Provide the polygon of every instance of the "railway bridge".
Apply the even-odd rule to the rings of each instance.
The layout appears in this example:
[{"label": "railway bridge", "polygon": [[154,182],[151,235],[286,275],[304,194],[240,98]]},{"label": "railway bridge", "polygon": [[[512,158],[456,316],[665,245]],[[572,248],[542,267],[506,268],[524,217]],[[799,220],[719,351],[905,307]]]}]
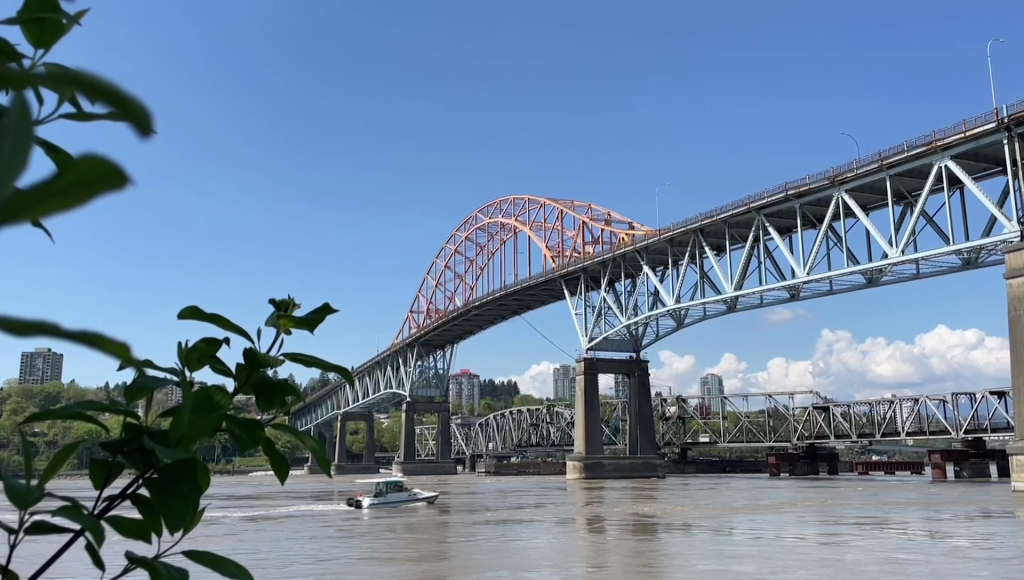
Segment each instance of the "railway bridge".
[{"label": "railway bridge", "polygon": [[[404,409],[402,448],[395,465],[398,473],[420,473],[432,466],[416,465],[415,413],[438,412],[441,433],[448,432],[447,383],[456,346],[465,339],[516,316],[562,300],[568,305],[580,342],[572,456],[567,463],[568,477],[656,476],[657,437],[645,350],[664,338],[693,325],[728,314],[1004,264],[1004,249],[1020,238],[1022,154],[1021,134],[1024,129],[1024,101],[1018,101],[905,141],[838,166],[786,182],[659,229],[652,229],[613,211],[584,202],[524,195],[503,197],[476,209],[450,234],[431,263],[393,342],[382,352],[354,369],[355,384],[339,383],[314,395],[291,414],[290,423],[303,430],[336,429],[351,417],[402,404]],[[598,373],[622,374],[630,378],[625,441],[627,456],[614,459],[604,455]],[[1021,293],[1020,305],[1011,297],[1011,341],[1024,335],[1024,289],[1010,279],[1010,291]],[[1011,278],[1024,273],[1024,254],[1005,261]],[[441,444],[434,468],[448,469],[451,442]],[[1013,354],[1015,373],[1024,373],[1024,354]],[[1024,478],[1024,447],[1018,469]]]}]

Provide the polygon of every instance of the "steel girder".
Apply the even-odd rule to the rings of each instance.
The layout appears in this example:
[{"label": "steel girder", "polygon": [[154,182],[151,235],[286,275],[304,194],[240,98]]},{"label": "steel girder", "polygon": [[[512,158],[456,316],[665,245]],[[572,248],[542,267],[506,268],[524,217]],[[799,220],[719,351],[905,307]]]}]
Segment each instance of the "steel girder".
[{"label": "steel girder", "polygon": [[350,385],[342,381],[317,393],[303,406],[293,412],[289,420],[292,425],[301,430],[308,430],[319,424],[333,420],[345,412],[375,412],[393,407],[407,399],[432,400],[447,399],[449,378],[456,347],[453,345],[447,348],[426,352],[414,345],[409,347],[394,350],[357,369],[355,373],[356,385]]},{"label": "steel girder", "polygon": [[1024,101],[1019,101],[830,169],[776,186],[655,231],[591,204],[526,196],[503,198],[479,208],[453,232],[430,267],[399,334],[388,350],[356,369],[357,386],[335,385],[293,413],[293,424],[308,427],[349,405],[358,408],[397,401],[409,388],[409,370],[434,353],[450,353],[456,343],[517,315],[565,299],[571,308],[583,350],[638,353],[666,336],[704,320],[735,312],[1001,264],[1000,248],[1019,235],[1020,176],[1023,171],[1021,125],[1024,121]]},{"label": "steel girder", "polygon": [[1001,247],[1021,237],[1017,218],[1020,208],[1021,137],[1018,132],[994,132],[917,156],[903,155],[801,193],[800,197],[788,197],[665,233],[658,242],[615,253],[614,257],[589,266],[583,275],[564,277],[561,283],[584,351],[639,352],[681,329],[726,314],[1002,264]]},{"label": "steel girder", "polygon": [[[992,389],[976,392],[960,392],[937,395],[916,395],[855,401],[833,401],[815,391],[728,394],[719,396],[655,398],[653,404],[658,445],[663,449],[704,446],[737,447],[773,447],[817,443],[839,444],[905,440],[988,438],[1002,438],[1014,434],[1013,401],[1009,390]],[[513,408],[484,417],[474,427],[452,424],[452,457],[532,449],[572,448],[574,440],[574,409],[566,405],[551,404],[545,406]],[[605,447],[624,447],[628,425],[627,401],[606,400],[601,402]],[[432,457],[435,451],[436,425],[417,427],[417,448],[420,457]]]}]

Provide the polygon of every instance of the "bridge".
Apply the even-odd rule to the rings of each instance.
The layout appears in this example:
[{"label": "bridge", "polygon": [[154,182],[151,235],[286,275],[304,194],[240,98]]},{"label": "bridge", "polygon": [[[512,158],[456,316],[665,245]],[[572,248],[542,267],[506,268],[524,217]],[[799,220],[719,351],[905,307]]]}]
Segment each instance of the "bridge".
[{"label": "bridge", "polygon": [[[656,446],[649,394],[649,374],[641,353],[664,338],[695,324],[733,313],[1003,264],[1001,249],[1020,237],[1022,150],[1020,142],[1024,124],[1024,101],[1018,101],[826,170],[792,180],[655,231],[608,209],[582,202],[524,195],[501,198],[478,208],[451,233],[431,263],[393,342],[386,350],[354,369],[355,385],[338,383],[316,394],[291,414],[290,423],[303,430],[323,429],[349,415],[406,404],[410,422],[417,411],[442,409],[456,346],[465,339],[516,316],[564,299],[573,315],[583,357],[578,363],[577,406],[584,409],[585,420],[575,420],[577,454],[584,457],[601,455],[600,406],[597,401],[597,372],[616,372],[630,377],[629,455],[650,456]],[[402,461],[415,461],[415,436],[411,425],[403,436]]]},{"label": "bridge", "polygon": [[[814,391],[751,393],[690,397],[654,398],[653,405],[658,445],[662,449],[708,446],[729,447],[794,447],[816,442],[828,445],[945,439],[959,441],[978,438],[1006,438],[1014,434],[1013,399],[1009,389],[845,401],[833,401]],[[573,449],[575,410],[567,404],[556,403],[541,406],[519,407],[493,413],[472,424],[456,422],[451,425],[452,456],[458,458],[519,451]],[[626,448],[626,424],[629,420],[627,401],[617,399],[602,401],[603,444],[607,448]],[[436,458],[436,425],[416,426],[418,458]]]}]

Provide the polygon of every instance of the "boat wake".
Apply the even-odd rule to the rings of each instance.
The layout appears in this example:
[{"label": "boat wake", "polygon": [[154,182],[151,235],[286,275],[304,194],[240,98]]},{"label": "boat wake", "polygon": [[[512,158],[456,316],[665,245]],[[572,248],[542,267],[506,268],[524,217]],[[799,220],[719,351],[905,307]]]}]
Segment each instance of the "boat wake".
[{"label": "boat wake", "polygon": [[326,511],[334,511],[349,510],[354,509],[342,504],[308,504],[306,505],[288,506],[266,510],[245,512],[241,511],[237,511],[213,512],[204,514],[204,518],[219,517],[229,518],[234,517],[249,517],[297,512]]}]

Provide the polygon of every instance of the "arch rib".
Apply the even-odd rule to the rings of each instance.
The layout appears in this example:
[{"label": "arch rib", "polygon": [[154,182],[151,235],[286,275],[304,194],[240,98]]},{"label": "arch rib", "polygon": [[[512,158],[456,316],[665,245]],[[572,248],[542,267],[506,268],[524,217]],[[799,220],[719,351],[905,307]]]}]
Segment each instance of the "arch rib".
[{"label": "arch rib", "polygon": [[612,248],[637,236],[647,235],[652,230],[613,211],[585,202],[544,198],[530,195],[516,195],[497,199],[478,208],[453,231],[431,262],[396,339],[396,343],[411,337],[420,329],[434,321],[453,312],[472,299],[500,290],[530,276],[583,259],[596,252]]}]

